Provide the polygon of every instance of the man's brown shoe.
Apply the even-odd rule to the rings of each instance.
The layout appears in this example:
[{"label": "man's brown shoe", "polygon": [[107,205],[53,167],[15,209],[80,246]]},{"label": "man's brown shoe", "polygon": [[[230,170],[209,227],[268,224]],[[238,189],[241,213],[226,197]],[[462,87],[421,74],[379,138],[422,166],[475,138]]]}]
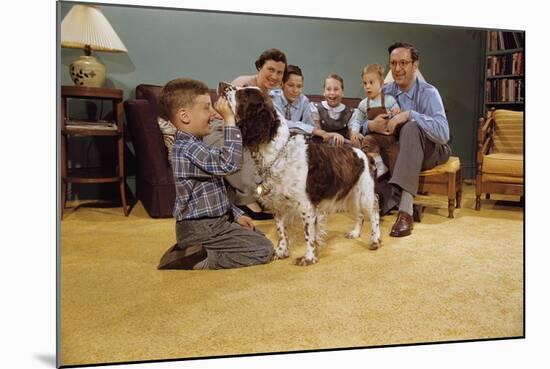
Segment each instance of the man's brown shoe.
[{"label": "man's brown shoe", "polygon": [[405,212],[399,211],[397,218],[391,229],[390,236],[395,237],[402,237],[410,235],[413,228],[413,217]]}]

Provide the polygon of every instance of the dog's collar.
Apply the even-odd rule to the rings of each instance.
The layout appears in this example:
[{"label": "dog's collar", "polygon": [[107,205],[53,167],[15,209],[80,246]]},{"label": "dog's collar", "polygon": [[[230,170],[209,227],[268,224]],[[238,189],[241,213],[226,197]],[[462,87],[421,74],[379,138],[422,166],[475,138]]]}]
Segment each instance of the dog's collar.
[{"label": "dog's collar", "polygon": [[[290,140],[291,136],[289,135],[281,149],[277,152],[276,157],[272,160],[270,164],[262,166],[258,166],[258,175],[262,178],[262,182],[257,186],[256,191],[257,195],[267,195],[271,190],[271,186],[268,185],[266,180],[272,178],[272,173],[271,169],[281,158]],[[264,162],[264,157],[258,151],[252,154],[257,161]]]}]

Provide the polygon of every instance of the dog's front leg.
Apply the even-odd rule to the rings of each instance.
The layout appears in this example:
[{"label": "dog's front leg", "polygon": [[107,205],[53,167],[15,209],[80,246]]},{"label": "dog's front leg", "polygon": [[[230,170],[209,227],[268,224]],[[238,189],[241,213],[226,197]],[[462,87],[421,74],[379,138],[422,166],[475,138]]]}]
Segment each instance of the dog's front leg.
[{"label": "dog's front leg", "polygon": [[308,211],[302,211],[301,215],[304,226],[304,230],[306,245],[306,250],[305,255],[301,257],[296,259],[296,264],[300,266],[305,266],[315,264],[318,260],[316,254],[316,231],[317,215],[312,209],[308,209]]},{"label": "dog's front leg", "polygon": [[285,217],[276,215],[275,218],[278,237],[278,243],[274,251],[273,260],[282,259],[289,257],[288,242],[288,238],[286,234],[285,227]]}]

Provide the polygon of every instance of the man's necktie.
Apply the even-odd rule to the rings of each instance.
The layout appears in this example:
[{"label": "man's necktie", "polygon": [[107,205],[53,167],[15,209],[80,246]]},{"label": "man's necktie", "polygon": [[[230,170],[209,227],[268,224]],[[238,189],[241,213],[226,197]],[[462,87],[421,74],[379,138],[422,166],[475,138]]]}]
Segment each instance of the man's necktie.
[{"label": "man's necktie", "polygon": [[286,107],[285,114],[285,118],[288,120],[292,119],[291,118],[291,104],[287,104]]}]

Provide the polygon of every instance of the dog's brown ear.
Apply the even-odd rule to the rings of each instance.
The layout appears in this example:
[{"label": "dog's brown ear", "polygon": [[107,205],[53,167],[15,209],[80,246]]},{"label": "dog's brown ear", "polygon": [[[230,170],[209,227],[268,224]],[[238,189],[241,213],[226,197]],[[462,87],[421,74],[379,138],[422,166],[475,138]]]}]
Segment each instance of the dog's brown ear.
[{"label": "dog's brown ear", "polygon": [[274,108],[271,103],[270,98],[257,89],[242,89],[237,92],[237,98],[238,102],[236,115],[238,116],[239,120],[237,124],[241,131],[242,135],[243,145],[252,151],[256,151],[259,145],[267,143],[272,140],[275,136],[280,123]]}]

